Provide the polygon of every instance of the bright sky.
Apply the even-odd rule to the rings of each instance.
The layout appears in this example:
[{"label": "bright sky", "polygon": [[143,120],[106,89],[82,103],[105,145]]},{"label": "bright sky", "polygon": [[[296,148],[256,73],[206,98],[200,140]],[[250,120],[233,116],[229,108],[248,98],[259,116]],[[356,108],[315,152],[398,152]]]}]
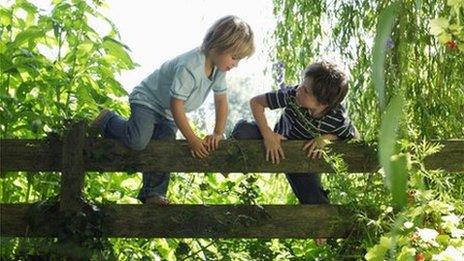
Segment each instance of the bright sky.
[{"label": "bright sky", "polygon": [[239,67],[229,72],[229,78],[253,77],[252,81],[257,85],[250,91],[256,94],[271,88],[263,77],[263,71],[268,64],[267,60],[269,52],[269,47],[264,47],[263,41],[266,35],[272,32],[274,25],[271,0],[195,0],[179,0],[161,1],[145,0],[131,1],[107,0],[108,8],[101,11],[115,23],[121,34],[122,42],[128,45],[132,50],[131,55],[140,66],[134,70],[123,72],[119,78],[125,88],[129,92],[141,81],[164,62],[201,44],[204,35],[209,27],[220,17],[231,14],[237,15],[249,23],[255,33],[257,51],[253,57],[240,63]]},{"label": "bright sky", "polygon": [[[271,35],[275,25],[272,0],[176,0],[164,1],[142,0],[133,1],[107,0],[108,8],[101,11],[114,23],[120,32],[122,42],[132,48],[131,56],[140,66],[133,70],[123,72],[118,78],[126,90],[130,93],[132,89],[164,62],[195,47],[200,46],[207,29],[218,19],[226,15],[234,14],[240,17],[250,24],[255,34],[256,53],[249,59],[241,61],[238,67],[227,73],[229,89],[238,91],[242,100],[246,101],[254,96],[271,90],[272,80],[269,75],[264,75],[264,70],[270,68],[269,55],[273,53],[272,49],[265,43],[265,39]],[[209,123],[205,127],[210,133],[214,127],[214,112],[210,109],[213,102],[211,94],[203,106],[207,112],[203,121]],[[247,109],[248,115],[233,115],[234,110],[231,106],[230,122],[236,121],[240,118],[246,118],[252,114]],[[267,112],[270,122],[274,121],[275,116],[269,112]],[[242,84],[246,78],[246,85]]]}]

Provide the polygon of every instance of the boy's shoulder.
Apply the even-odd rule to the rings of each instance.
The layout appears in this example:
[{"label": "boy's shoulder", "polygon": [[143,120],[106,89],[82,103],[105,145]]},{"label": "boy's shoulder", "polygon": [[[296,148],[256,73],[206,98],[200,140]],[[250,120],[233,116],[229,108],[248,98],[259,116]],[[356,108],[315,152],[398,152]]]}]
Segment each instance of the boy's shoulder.
[{"label": "boy's shoulder", "polygon": [[198,47],[179,55],[173,59],[171,60],[176,66],[177,67],[184,67],[191,71],[193,71],[203,66],[204,66],[204,55],[201,50]]},{"label": "boy's shoulder", "polygon": [[[173,59],[175,65],[174,65],[176,69],[183,68],[190,72],[195,79],[200,79],[204,78],[205,70],[205,61],[206,57],[200,47],[198,47],[191,50],[180,55]],[[215,78],[215,81],[219,79],[224,79],[226,74],[226,73],[219,70],[216,70],[214,78]]]},{"label": "boy's shoulder", "polygon": [[344,105],[340,104],[339,104],[328,113],[327,116],[334,117],[338,119],[343,119],[347,117],[347,111]]},{"label": "boy's shoulder", "polygon": [[288,94],[293,96],[296,95],[297,90],[298,86],[299,85],[289,85],[284,87],[284,91],[282,91]]}]

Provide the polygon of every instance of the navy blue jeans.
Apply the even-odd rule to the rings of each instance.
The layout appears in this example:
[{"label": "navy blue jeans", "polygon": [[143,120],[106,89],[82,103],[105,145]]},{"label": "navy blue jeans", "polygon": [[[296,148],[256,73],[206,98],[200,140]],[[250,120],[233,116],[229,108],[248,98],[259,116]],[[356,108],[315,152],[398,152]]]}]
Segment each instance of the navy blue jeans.
[{"label": "navy blue jeans", "polygon": [[[121,141],[128,147],[135,150],[143,150],[148,144],[151,139],[160,140],[175,140],[176,136],[177,128],[174,122],[166,118],[155,111],[145,106],[136,104],[131,104],[131,114],[129,119],[125,119],[113,112],[107,115],[103,120],[102,132],[104,137],[111,138]],[[143,185],[137,198],[143,202],[148,198],[157,195],[165,196],[169,185],[170,173],[150,172],[143,172]]]},{"label": "navy blue jeans", "polygon": [[[326,191],[322,187],[320,179],[320,174],[316,173],[286,173],[286,177],[289,182],[294,193],[298,199],[301,204],[328,204],[329,202]],[[263,138],[256,123],[254,122],[249,122],[244,120],[240,120],[234,127],[231,136],[232,138],[245,140],[248,139],[263,139]]]}]

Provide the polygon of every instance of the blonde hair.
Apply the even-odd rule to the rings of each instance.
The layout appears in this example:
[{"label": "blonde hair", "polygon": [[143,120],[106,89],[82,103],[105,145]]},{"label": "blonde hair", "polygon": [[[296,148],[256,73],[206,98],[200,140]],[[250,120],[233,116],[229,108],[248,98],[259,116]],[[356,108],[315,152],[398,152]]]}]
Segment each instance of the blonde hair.
[{"label": "blonde hair", "polygon": [[255,51],[253,31],[247,23],[238,17],[233,15],[229,15],[222,18],[215,22],[209,29],[205,36],[201,47],[202,51],[206,54],[213,50],[222,53],[227,52],[241,59],[245,57],[250,57]]}]

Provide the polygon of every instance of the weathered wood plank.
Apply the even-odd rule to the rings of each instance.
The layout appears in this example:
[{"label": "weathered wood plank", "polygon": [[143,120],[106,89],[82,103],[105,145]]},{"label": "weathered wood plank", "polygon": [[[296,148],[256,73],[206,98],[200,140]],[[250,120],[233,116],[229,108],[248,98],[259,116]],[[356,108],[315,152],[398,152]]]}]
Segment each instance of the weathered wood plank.
[{"label": "weathered wood plank", "polygon": [[[336,205],[266,205],[262,206],[236,205],[175,205],[161,206],[139,205],[100,205],[105,217],[103,224],[107,225],[103,229],[108,237],[166,238],[323,238],[342,238],[347,236],[354,223],[354,219],[344,206]],[[57,215],[51,214],[47,217],[43,217],[45,222],[36,230],[32,230],[27,223],[27,212],[32,204],[0,204],[1,214],[1,236],[56,237],[58,232]]]},{"label": "weathered wood plank", "polygon": [[442,169],[446,171],[455,172],[464,172],[464,140],[446,140],[439,142],[443,147],[439,152],[426,157],[424,161],[426,169]]},{"label": "weathered wood plank", "polygon": [[0,169],[2,173],[8,171],[60,171],[62,158],[61,156],[62,150],[62,142],[58,140],[42,139],[44,140],[18,139],[0,139],[0,149],[1,153],[0,160]]},{"label": "weathered wood plank", "polygon": [[[148,170],[176,172],[303,172],[310,171],[330,173],[334,171],[322,160],[313,160],[305,158],[301,149],[304,143],[303,141],[285,141],[283,145],[287,159],[277,165],[265,161],[264,150],[262,142],[257,140],[235,141],[222,141],[219,149],[203,160],[191,158],[186,141],[152,141],[145,150],[137,152],[125,148],[121,143],[107,139],[88,139],[84,152],[85,167],[87,171],[143,171]],[[45,171],[60,171],[61,167],[57,150],[61,152],[61,144],[55,144],[51,145],[44,141],[21,141],[1,140],[2,153],[1,162],[1,171],[37,171],[41,168]],[[377,154],[374,148],[358,143],[348,144],[341,142],[336,142],[330,146],[334,152],[342,154],[350,172],[374,172],[378,170]],[[441,152],[428,157],[425,162],[428,169],[441,169],[451,172],[464,172],[464,140],[452,140],[450,141],[436,141],[444,146]],[[20,147],[19,152],[15,151],[16,144]],[[18,161],[22,156],[25,161]]]},{"label": "weathered wood plank", "polygon": [[[333,172],[330,166],[322,160],[313,160],[305,158],[301,149],[303,141],[285,141],[283,145],[288,158],[280,164],[274,165],[265,160],[262,141],[255,140],[239,141],[222,141],[219,149],[213,153],[207,158],[202,160],[191,158],[186,141],[152,141],[145,150],[137,152],[125,148],[121,143],[107,139],[87,140],[85,152],[85,167],[87,171],[143,171],[147,170],[189,172],[280,172],[284,171],[291,172],[305,172],[309,170],[321,172]],[[21,155],[26,155],[23,161],[17,161],[15,157],[20,153],[8,153],[14,150],[15,141],[9,140],[0,140],[5,148],[5,156],[1,160],[1,171],[37,171],[41,168],[45,171],[61,171],[61,164],[56,158],[61,157],[56,151],[61,149],[62,144],[54,144],[49,156],[46,149],[33,151],[27,151],[24,142],[19,142]],[[363,144],[356,144],[334,143],[331,147],[338,153],[343,153],[350,170],[354,172],[372,172],[378,169],[375,151]],[[38,147],[42,144],[38,142],[28,141],[27,146]]]},{"label": "weathered wood plank", "polygon": [[[206,158],[200,160],[192,157],[186,141],[152,141],[144,151],[136,152],[126,149],[122,144],[107,140],[99,140],[87,147],[87,164],[89,169],[99,171],[113,171],[117,170],[136,171],[147,171],[154,170],[166,172],[255,172],[306,172],[310,171],[325,172],[333,172],[332,168],[323,160],[314,160],[306,158],[302,150],[303,141],[284,141],[283,146],[287,159],[278,164],[273,164],[265,160],[264,147],[262,141],[257,140],[235,141],[228,141],[222,142],[219,149]],[[333,151],[344,155],[345,160],[349,163],[349,171],[354,172],[371,172],[377,170],[376,153],[363,144],[334,143],[332,147]]]}]

